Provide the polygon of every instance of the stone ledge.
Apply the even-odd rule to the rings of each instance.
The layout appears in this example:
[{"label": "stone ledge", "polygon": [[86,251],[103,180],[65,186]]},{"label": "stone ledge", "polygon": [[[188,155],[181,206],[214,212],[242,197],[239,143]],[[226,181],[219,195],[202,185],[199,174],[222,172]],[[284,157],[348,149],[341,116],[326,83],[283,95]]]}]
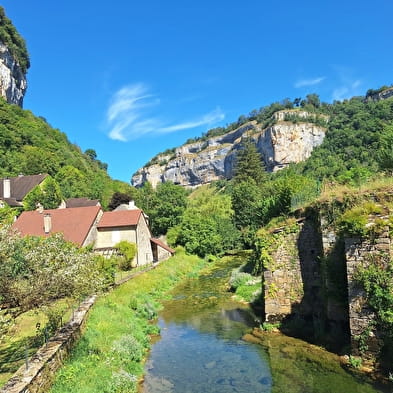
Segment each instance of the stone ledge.
[{"label": "stone ledge", "polygon": [[76,340],[80,337],[85,323],[88,312],[96,300],[96,296],[94,295],[85,300],[74,313],[70,321],[65,325],[43,346],[29,359],[29,366],[27,370],[25,365],[21,366],[10,380],[3,387],[0,391],[0,393],[43,393],[48,391],[55,373],[63,364],[64,359],[67,357]]}]

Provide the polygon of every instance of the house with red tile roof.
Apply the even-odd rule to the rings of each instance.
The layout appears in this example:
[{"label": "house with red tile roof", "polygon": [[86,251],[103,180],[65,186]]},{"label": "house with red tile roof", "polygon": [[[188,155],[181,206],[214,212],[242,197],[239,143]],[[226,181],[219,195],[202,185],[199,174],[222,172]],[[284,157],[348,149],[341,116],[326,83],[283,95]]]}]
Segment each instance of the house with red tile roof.
[{"label": "house with red tile roof", "polygon": [[97,225],[103,213],[100,206],[92,206],[88,207],[82,207],[63,209],[59,209],[28,211],[24,211],[18,218],[12,226],[23,236],[29,235],[46,237],[56,233],[62,233],[66,240],[74,243],[79,246],[86,246],[94,243],[97,236]]},{"label": "house with red tile roof", "polygon": [[153,254],[150,240],[152,236],[148,224],[145,214],[140,209],[134,208],[131,210],[120,210],[108,212],[104,212],[97,226],[97,237],[95,249],[98,251],[102,251],[113,248],[116,243],[124,240],[137,244],[137,253],[135,262],[137,266],[148,264],[153,262]]},{"label": "house with red tile roof", "polygon": [[23,236],[29,235],[46,237],[56,233],[62,233],[65,239],[74,243],[79,246],[93,245],[96,252],[106,255],[112,255],[116,244],[123,240],[137,244],[137,254],[134,260],[137,266],[167,259],[174,251],[158,239],[153,239],[149,228],[147,216],[132,203],[112,212],[103,212],[100,205],[95,206],[72,207],[60,209],[45,210],[40,208],[35,211],[24,211],[12,226]]},{"label": "house with red tile roof", "polygon": [[153,260],[156,261],[162,261],[167,259],[173,255],[174,255],[175,251],[175,250],[171,248],[162,241],[160,239],[154,238],[150,238],[153,255]]},{"label": "house with red tile roof", "polygon": [[65,208],[83,207],[94,206],[101,206],[101,205],[98,199],[92,200],[91,199],[84,197],[80,197],[82,198],[70,198],[65,201]]}]

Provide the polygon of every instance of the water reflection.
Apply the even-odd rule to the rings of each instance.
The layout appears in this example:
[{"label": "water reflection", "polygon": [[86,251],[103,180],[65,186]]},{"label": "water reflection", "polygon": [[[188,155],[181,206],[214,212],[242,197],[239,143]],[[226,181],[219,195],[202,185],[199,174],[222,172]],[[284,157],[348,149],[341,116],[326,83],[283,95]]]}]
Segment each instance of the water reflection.
[{"label": "water reflection", "polygon": [[145,381],[141,389],[145,393],[269,393],[368,393],[381,391],[371,386],[367,381],[354,377],[342,369],[334,355],[299,340],[278,335],[269,335],[259,338],[249,335],[251,343],[240,339],[258,323],[249,308],[233,301],[226,287],[228,274],[238,261],[224,262],[213,267],[211,273],[189,281],[176,288],[173,299],[165,303],[159,319],[161,330],[161,337],[154,345],[145,368]]}]

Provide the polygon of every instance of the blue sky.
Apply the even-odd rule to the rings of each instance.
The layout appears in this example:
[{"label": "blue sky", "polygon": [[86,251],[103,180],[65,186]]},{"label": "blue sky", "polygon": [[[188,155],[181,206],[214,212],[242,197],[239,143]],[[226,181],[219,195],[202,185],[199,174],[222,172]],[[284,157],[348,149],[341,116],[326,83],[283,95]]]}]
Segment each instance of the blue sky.
[{"label": "blue sky", "polygon": [[303,97],[309,93],[318,93],[323,101],[341,100],[393,82],[393,60],[391,22],[393,4],[392,0],[356,1],[281,1],[245,0],[151,1],[114,0],[110,2],[86,0],[48,1],[4,0],[0,3],[26,41],[32,64],[28,72],[28,88],[23,105],[36,115],[45,117],[52,126],[66,133],[70,141],[80,146],[82,150],[95,149],[99,159],[109,164],[108,172],[114,178],[129,182],[132,174],[157,153],[185,142],[188,138],[198,136],[209,129],[236,121],[239,116],[284,98]]}]

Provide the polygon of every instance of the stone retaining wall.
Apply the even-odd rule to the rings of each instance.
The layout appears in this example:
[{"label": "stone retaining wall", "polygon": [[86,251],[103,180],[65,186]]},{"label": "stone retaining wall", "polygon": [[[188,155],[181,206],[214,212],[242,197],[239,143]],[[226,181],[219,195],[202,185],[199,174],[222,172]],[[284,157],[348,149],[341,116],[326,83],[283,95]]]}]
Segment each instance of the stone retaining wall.
[{"label": "stone retaining wall", "polygon": [[97,296],[91,296],[83,302],[74,314],[70,321],[57,332],[55,336],[50,339],[47,344],[43,346],[29,359],[27,370],[24,364],[0,391],[0,393],[43,393],[48,391],[50,387],[56,372],[63,364],[63,362],[68,356],[74,344],[81,336],[89,309],[95,302]]}]

